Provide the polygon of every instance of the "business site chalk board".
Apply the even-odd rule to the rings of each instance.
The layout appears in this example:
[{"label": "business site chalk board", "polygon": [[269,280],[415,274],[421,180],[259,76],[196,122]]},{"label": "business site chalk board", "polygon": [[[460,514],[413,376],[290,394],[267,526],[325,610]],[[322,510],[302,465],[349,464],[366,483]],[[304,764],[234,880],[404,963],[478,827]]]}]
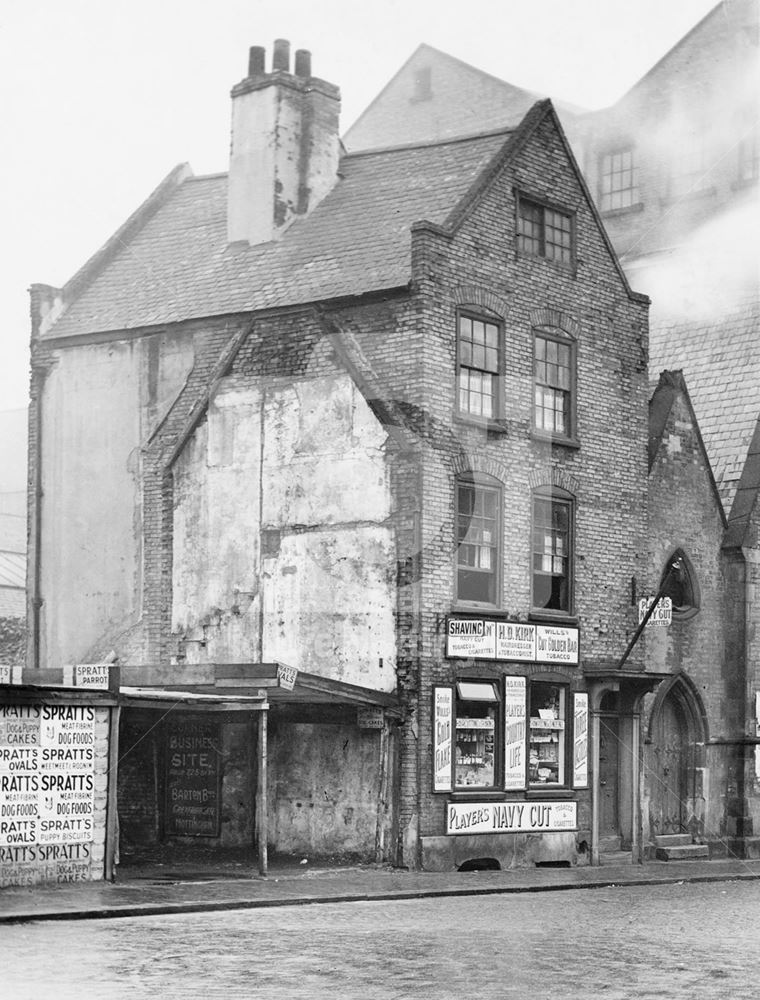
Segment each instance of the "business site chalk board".
[{"label": "business site chalk board", "polygon": [[168,835],[199,837],[218,837],[220,833],[221,811],[221,727],[219,722],[209,718],[186,716],[168,720],[166,730],[166,807],[165,830]]}]

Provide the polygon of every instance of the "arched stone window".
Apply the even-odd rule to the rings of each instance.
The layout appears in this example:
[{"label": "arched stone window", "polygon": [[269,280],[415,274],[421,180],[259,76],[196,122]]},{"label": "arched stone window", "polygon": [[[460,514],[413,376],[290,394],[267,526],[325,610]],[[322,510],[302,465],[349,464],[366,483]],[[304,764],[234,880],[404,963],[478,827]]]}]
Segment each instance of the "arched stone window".
[{"label": "arched stone window", "polygon": [[700,597],[698,584],[692,564],[680,547],[667,560],[661,576],[660,583],[665,582],[664,596],[671,598],[673,615],[675,619],[686,620],[694,616],[698,613],[700,605]]}]

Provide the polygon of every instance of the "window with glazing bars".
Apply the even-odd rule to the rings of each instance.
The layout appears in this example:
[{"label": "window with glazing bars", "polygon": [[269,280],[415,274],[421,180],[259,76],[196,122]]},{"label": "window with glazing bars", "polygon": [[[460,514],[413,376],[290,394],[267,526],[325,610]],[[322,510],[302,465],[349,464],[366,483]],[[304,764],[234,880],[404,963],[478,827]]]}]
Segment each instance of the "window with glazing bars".
[{"label": "window with glazing bars", "polygon": [[711,178],[708,166],[707,152],[701,139],[687,138],[678,146],[678,150],[672,166],[670,189],[670,197],[684,196],[708,189],[711,184]]},{"label": "window with glazing bars", "polygon": [[600,172],[600,207],[602,211],[626,208],[638,203],[639,197],[637,170],[634,160],[634,153],[631,148],[617,152],[605,154],[601,157]]},{"label": "window with glazing bars", "polygon": [[571,436],[572,432],[573,352],[573,345],[536,332],[534,339],[534,424],[536,429],[564,436]]},{"label": "window with glazing bars", "polygon": [[533,582],[533,608],[570,612],[571,518],[571,501],[551,497],[533,496],[533,538],[532,542]]},{"label": "window with glazing bars", "polygon": [[485,418],[495,418],[499,416],[499,390],[498,379],[500,367],[500,327],[495,323],[461,313],[459,317],[458,344],[458,407],[460,413]]},{"label": "window with glazing bars", "polygon": [[567,264],[572,264],[572,219],[570,215],[520,197],[518,212],[518,249],[522,252]]},{"label": "window with glazing bars", "polygon": [[460,479],[457,489],[457,599],[495,605],[497,601],[497,576],[499,541],[499,489]]}]

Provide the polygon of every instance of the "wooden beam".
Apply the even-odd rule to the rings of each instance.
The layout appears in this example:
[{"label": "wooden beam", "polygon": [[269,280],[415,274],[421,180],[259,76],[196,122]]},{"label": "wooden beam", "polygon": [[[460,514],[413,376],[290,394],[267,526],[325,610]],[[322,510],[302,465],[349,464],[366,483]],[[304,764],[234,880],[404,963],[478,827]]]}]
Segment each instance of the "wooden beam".
[{"label": "wooden beam", "polygon": [[256,812],[259,873],[267,876],[268,868],[268,853],[267,840],[268,836],[267,769],[267,741],[268,713],[265,708],[258,717],[257,793]]},{"label": "wooden beam", "polygon": [[119,839],[118,808],[118,770],[119,748],[119,731],[120,709],[118,705],[110,708],[108,756],[108,772],[105,849],[104,860],[104,877],[106,881],[114,882],[115,864],[118,857]]}]

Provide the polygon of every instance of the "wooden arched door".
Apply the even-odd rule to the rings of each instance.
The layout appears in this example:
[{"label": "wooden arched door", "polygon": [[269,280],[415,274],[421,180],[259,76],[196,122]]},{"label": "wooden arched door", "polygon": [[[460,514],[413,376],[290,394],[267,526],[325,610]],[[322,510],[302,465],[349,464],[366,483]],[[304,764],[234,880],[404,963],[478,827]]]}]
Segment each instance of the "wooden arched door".
[{"label": "wooden arched door", "polygon": [[680,700],[671,690],[660,705],[653,725],[652,756],[653,762],[651,815],[653,831],[657,835],[682,833],[687,831],[689,792],[689,774],[693,767],[693,746],[686,713]]}]

